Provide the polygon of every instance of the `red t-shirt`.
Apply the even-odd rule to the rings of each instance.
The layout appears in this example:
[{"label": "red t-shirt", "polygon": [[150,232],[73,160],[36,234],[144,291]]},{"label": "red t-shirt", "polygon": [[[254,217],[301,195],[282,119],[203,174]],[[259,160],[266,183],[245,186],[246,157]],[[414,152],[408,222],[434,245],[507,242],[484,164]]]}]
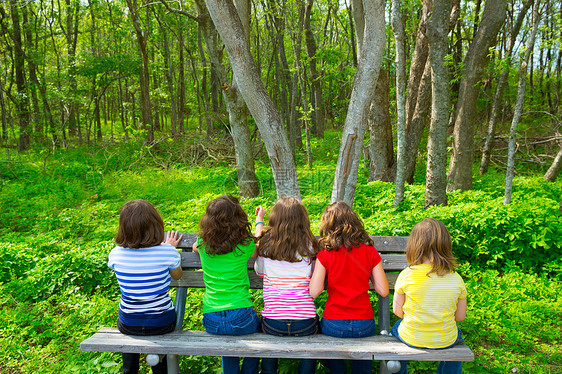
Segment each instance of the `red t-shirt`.
[{"label": "red t-shirt", "polygon": [[360,246],[349,251],[343,246],[335,251],[321,250],[317,258],[326,269],[327,275],[327,286],[328,298],[324,309],[323,318],[338,320],[356,319],[360,320],[373,319],[374,315],[368,292],[370,279],[373,268],[382,260],[378,252],[373,246],[361,244]]}]

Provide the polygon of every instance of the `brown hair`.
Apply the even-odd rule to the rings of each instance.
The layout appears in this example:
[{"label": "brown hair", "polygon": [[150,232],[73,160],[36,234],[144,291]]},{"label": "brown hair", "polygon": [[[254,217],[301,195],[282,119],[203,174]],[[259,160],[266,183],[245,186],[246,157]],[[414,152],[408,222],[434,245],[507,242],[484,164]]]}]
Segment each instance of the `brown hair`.
[{"label": "brown hair", "polygon": [[239,202],[235,197],[227,195],[223,195],[209,202],[205,214],[199,223],[200,229],[199,235],[202,240],[198,247],[205,246],[204,250],[207,254],[214,255],[226,254],[235,251],[237,246],[241,244],[245,245],[256,238],[252,234],[247,215],[242,208]]},{"label": "brown hair", "polygon": [[430,261],[432,268],[427,274],[434,273],[440,276],[453,272],[456,265],[456,260],[452,253],[452,240],[450,234],[445,226],[441,221],[431,218],[426,218],[415,225],[411,232],[407,242],[406,252],[407,260],[410,266],[421,264],[425,261]]},{"label": "brown hair", "polygon": [[275,260],[293,262],[298,262],[297,254],[305,258],[311,258],[317,255],[319,245],[310,228],[310,223],[307,210],[303,204],[297,199],[293,197],[282,197],[276,203],[272,209],[269,218],[269,224],[263,230],[258,239],[259,245],[258,250],[260,256],[266,257]]},{"label": "brown hair", "polygon": [[164,224],[161,216],[151,203],[141,199],[137,199],[125,203],[120,210],[119,227],[115,240],[118,245],[125,248],[144,248],[161,244],[164,239]]},{"label": "brown hair", "polygon": [[373,241],[365,230],[362,222],[358,215],[354,212],[350,206],[343,201],[333,203],[324,209],[322,214],[320,226],[320,245],[327,250],[338,250],[343,244],[348,251],[362,244],[373,245]]}]

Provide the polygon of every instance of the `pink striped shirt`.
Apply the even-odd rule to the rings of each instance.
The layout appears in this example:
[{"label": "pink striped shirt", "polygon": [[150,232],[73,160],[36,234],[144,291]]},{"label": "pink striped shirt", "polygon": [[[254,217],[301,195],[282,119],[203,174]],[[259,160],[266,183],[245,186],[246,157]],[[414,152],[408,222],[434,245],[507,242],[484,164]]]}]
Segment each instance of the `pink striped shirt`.
[{"label": "pink striped shirt", "polygon": [[310,260],[306,258],[298,262],[291,262],[274,260],[259,256],[256,261],[254,267],[257,274],[264,279],[263,290],[264,307],[262,311],[262,316],[266,318],[277,319],[307,319],[316,317],[316,309],[312,298],[309,292],[309,286],[312,268],[312,264]]}]

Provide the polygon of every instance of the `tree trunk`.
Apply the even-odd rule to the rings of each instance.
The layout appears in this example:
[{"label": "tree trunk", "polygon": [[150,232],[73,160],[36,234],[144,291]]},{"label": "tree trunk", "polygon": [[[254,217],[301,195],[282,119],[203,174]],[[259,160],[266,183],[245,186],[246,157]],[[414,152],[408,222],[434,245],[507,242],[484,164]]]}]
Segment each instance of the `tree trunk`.
[{"label": "tree trunk", "polygon": [[[73,68],[75,64],[78,35],[78,27],[80,3],[77,1],[65,0],[66,8],[66,31],[65,33],[67,46],[68,62],[69,67]],[[69,100],[70,102],[68,110],[68,126],[69,135],[75,136],[79,134],[79,129],[77,128],[76,111],[77,102],[76,97],[78,87],[76,77],[73,73],[69,72],[68,77],[69,81]]]},{"label": "tree trunk", "polygon": [[18,142],[18,151],[22,152],[30,148],[30,136],[28,128],[30,118],[29,107],[29,99],[27,93],[26,81],[24,72],[25,62],[23,47],[20,22],[18,4],[17,0],[10,0],[10,6],[13,30],[12,35],[14,46],[14,64],[17,90],[18,94],[16,100],[16,108],[20,131]]},{"label": "tree trunk", "polygon": [[178,130],[182,135],[185,131],[185,95],[186,91],[185,86],[185,66],[183,41],[183,29],[178,33],[179,51],[179,62],[178,67],[179,71],[178,76],[178,97],[177,119]]},{"label": "tree trunk", "polygon": [[395,192],[394,207],[396,207],[404,200],[405,178],[405,167],[406,161],[405,156],[406,134],[405,111],[405,87],[406,83],[405,68],[405,53],[404,48],[405,28],[401,12],[401,0],[392,0],[392,17],[391,17],[396,49],[396,56],[395,60],[396,66],[396,89],[397,117],[398,121],[397,126],[397,168],[395,184]]},{"label": "tree trunk", "polygon": [[449,21],[452,5],[452,0],[435,0],[431,18],[426,27],[426,34],[429,45],[429,55],[432,77],[432,109],[428,143],[428,157],[426,171],[426,188],[424,206],[426,208],[431,205],[447,205],[446,191],[447,129],[449,115],[449,106],[450,98],[449,89],[448,68],[443,62],[448,52],[448,43],[447,36],[449,29]]},{"label": "tree trunk", "polygon": [[556,156],[554,161],[546,173],[545,172],[544,178],[545,180],[550,182],[554,182],[562,169],[562,143],[559,151]]},{"label": "tree trunk", "polygon": [[510,39],[508,43],[505,59],[508,63],[503,69],[499,79],[494,97],[493,104],[488,125],[486,138],[482,153],[481,162],[479,172],[481,174],[485,174],[488,170],[492,151],[496,125],[502,101],[504,87],[507,82],[513,49],[523,21],[528,11],[534,0],[527,0],[524,3],[515,23],[512,28]]},{"label": "tree trunk", "polygon": [[390,108],[389,96],[389,79],[387,71],[382,67],[379,73],[377,85],[369,118],[370,139],[369,152],[370,160],[369,171],[369,181],[379,180],[386,182],[394,181],[396,175],[393,171],[394,157],[392,131],[392,125],[389,112]]},{"label": "tree trunk", "polygon": [[141,28],[138,10],[137,0],[126,0],[129,9],[130,15],[135,31],[136,38],[141,56],[142,61],[139,78],[140,82],[141,106],[141,117],[143,128],[147,129],[146,143],[152,143],[154,139],[154,130],[152,114],[152,105],[150,97],[150,86],[149,63],[149,59],[147,49],[147,38]]},{"label": "tree trunk", "polygon": [[451,157],[448,179],[452,182],[446,187],[450,190],[460,189],[467,190],[472,188],[472,174],[474,135],[474,130],[477,108],[477,100],[480,86],[479,82],[482,76],[484,67],[486,63],[489,49],[493,44],[505,18],[506,8],[506,0],[488,0],[485,5],[481,23],[464,60],[464,75],[461,81],[456,109],[455,122],[453,134],[453,153]]},{"label": "tree trunk", "polygon": [[512,190],[512,186],[514,171],[516,140],[516,133],[518,124],[522,115],[523,106],[525,95],[525,91],[527,76],[527,64],[529,63],[532,52],[534,48],[535,39],[538,29],[539,21],[539,8],[540,0],[536,0],[533,6],[533,24],[531,34],[527,40],[526,51],[519,70],[519,78],[517,100],[510,130],[506,176],[505,185],[504,205],[511,203]]},{"label": "tree trunk", "polygon": [[250,52],[249,43],[245,36],[245,30],[232,0],[206,0],[209,13],[225,45],[237,85],[259,129],[263,139],[269,156],[278,197],[287,196],[294,196],[300,198],[300,194],[294,158],[291,152],[280,115],[270,98],[260,78],[259,70],[254,62]]},{"label": "tree trunk", "polygon": [[4,89],[3,85],[0,81],[0,111],[2,127],[2,132],[0,137],[2,141],[6,142],[8,138],[7,111],[6,104],[5,106],[4,93],[3,95]]},{"label": "tree trunk", "polygon": [[305,11],[304,27],[305,29],[305,41],[309,64],[311,82],[311,91],[313,99],[313,106],[312,121],[313,125],[312,129],[316,136],[320,138],[324,138],[324,110],[322,94],[322,89],[320,75],[317,69],[316,58],[317,47],[311,27],[310,22],[311,14],[314,0],[308,0]]},{"label": "tree trunk", "polygon": [[369,109],[372,101],[384,50],[385,36],[384,1],[380,0],[364,1],[363,5],[365,25],[369,25],[363,31],[363,38],[361,52],[359,56],[359,63],[350,100],[337,163],[331,201],[343,201],[352,206],[354,200],[359,162],[366,128]]}]

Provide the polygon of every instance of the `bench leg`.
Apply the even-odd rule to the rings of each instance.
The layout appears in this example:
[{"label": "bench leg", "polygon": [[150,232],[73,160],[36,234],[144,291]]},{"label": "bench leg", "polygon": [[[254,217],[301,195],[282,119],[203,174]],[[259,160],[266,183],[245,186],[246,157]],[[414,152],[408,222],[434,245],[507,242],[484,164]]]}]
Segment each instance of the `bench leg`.
[{"label": "bench leg", "polygon": [[389,300],[390,300],[389,296],[384,297],[378,296],[378,325],[379,333],[384,331],[388,332],[384,335],[388,335],[390,332],[390,305]]},{"label": "bench leg", "polygon": [[174,355],[168,354],[167,356],[167,360],[168,374],[179,374],[179,357],[178,355]]}]

